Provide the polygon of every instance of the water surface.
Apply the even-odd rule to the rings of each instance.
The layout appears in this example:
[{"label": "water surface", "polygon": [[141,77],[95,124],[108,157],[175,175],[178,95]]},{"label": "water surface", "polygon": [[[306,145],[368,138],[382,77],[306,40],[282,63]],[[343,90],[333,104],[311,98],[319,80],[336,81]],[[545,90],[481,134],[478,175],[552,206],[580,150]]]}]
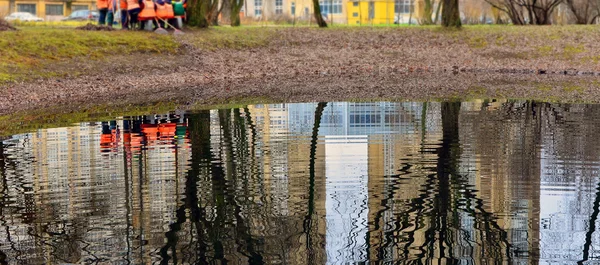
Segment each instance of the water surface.
[{"label": "water surface", "polygon": [[476,101],[449,103],[387,102],[353,103],[349,102],[256,105],[243,108],[190,112],[156,113],[138,117],[125,117],[15,135],[3,141],[0,151],[0,263],[5,264],[470,264],[561,264],[592,263],[600,257],[600,237],[598,217],[600,205],[600,107],[596,105],[574,105],[519,101]]}]

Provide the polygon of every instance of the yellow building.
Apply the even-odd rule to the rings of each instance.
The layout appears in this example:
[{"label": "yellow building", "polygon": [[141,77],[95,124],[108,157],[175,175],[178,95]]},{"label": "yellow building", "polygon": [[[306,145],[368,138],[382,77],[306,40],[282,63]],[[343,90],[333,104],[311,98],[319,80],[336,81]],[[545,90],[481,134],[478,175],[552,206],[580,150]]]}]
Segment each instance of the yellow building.
[{"label": "yellow building", "polygon": [[71,12],[79,10],[96,10],[95,0],[78,0],[66,1],[46,0],[48,1],[40,0],[0,0],[0,18],[14,12],[28,12],[33,14],[48,21],[52,21],[59,20],[71,14]]},{"label": "yellow building", "polygon": [[414,6],[419,4],[419,1],[411,0],[359,0],[357,1],[349,1],[346,3],[347,9],[347,20],[349,25],[353,25],[370,24],[374,25],[389,24],[405,24],[410,22],[412,23],[416,23],[416,12],[418,8]]},{"label": "yellow building", "polygon": [[394,23],[394,0],[376,0],[374,1],[361,1],[349,2],[347,3],[348,17],[348,24],[390,24]]}]

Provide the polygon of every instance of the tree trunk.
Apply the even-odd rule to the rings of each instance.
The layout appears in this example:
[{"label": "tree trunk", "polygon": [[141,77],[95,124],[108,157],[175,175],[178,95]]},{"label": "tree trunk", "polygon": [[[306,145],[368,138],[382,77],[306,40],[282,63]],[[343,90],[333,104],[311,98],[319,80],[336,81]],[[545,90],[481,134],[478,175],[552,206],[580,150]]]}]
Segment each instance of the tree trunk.
[{"label": "tree trunk", "polygon": [[589,1],[585,1],[584,5],[586,5],[583,7],[574,2],[576,1],[574,0],[566,0],[565,3],[567,6],[572,12],[575,17],[576,21],[575,20],[576,24],[586,24],[591,23],[594,21],[589,19],[590,15],[591,15],[589,11],[590,11],[591,0]]},{"label": "tree trunk", "polygon": [[231,5],[234,3],[230,0],[221,0],[221,5],[219,9],[220,10],[219,12],[221,16],[221,23],[224,24],[231,24],[230,18],[231,20],[231,13],[232,9]]},{"label": "tree trunk", "polygon": [[244,0],[229,0],[230,2],[230,9],[231,7],[230,16],[230,20],[231,26],[240,26],[241,23],[240,18],[240,11],[244,4]]},{"label": "tree trunk", "polygon": [[433,2],[431,2],[435,0],[424,0],[424,5],[420,19],[420,24],[423,25],[429,25],[433,24],[433,18],[432,20],[433,10]]},{"label": "tree trunk", "polygon": [[441,8],[442,6],[442,1],[444,0],[439,0],[438,3],[438,5],[436,10],[435,19],[434,18],[433,24],[437,24],[439,20]]},{"label": "tree trunk", "polygon": [[209,9],[207,15],[207,20],[211,23],[208,25],[212,25],[217,26],[220,12],[220,10],[218,6],[219,2],[219,0],[208,0],[208,5]]},{"label": "tree trunk", "polygon": [[319,2],[319,0],[312,0],[314,9],[314,15],[317,23],[319,27],[327,27],[327,24],[323,18],[321,12]]},{"label": "tree trunk", "polygon": [[442,16],[442,26],[447,27],[451,27],[460,28],[462,25],[460,16],[459,5],[459,0],[443,0],[442,3],[443,3]]},{"label": "tree trunk", "polygon": [[187,8],[188,22],[189,25],[192,26],[202,27],[203,28],[208,27],[207,13],[209,8],[208,1],[204,0],[189,0]]}]

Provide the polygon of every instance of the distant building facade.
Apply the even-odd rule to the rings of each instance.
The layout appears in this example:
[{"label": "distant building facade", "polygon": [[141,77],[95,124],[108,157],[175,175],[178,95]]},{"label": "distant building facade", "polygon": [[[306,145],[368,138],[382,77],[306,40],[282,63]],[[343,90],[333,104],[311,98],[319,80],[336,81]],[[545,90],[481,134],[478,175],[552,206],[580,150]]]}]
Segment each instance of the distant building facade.
[{"label": "distant building facade", "polygon": [[79,0],[67,1],[45,0],[0,0],[0,17],[3,17],[14,12],[27,12],[35,15],[48,21],[54,21],[59,20],[69,15],[73,12],[79,10],[92,10],[96,9],[95,0]]}]

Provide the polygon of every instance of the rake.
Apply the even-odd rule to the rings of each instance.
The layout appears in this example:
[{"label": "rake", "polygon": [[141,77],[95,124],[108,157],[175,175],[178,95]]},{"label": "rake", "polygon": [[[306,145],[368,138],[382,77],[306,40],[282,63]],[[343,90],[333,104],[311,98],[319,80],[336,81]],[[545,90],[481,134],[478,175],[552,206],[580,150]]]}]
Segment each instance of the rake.
[{"label": "rake", "polygon": [[167,25],[174,29],[174,35],[183,35],[186,34],[182,31],[178,29],[172,25],[166,20],[161,18],[157,18],[160,19],[162,21]]},{"label": "rake", "polygon": [[168,31],[161,27],[161,26],[156,17],[154,19],[156,22],[158,26],[158,28],[153,32],[160,34],[165,35],[163,34],[168,34]]}]

